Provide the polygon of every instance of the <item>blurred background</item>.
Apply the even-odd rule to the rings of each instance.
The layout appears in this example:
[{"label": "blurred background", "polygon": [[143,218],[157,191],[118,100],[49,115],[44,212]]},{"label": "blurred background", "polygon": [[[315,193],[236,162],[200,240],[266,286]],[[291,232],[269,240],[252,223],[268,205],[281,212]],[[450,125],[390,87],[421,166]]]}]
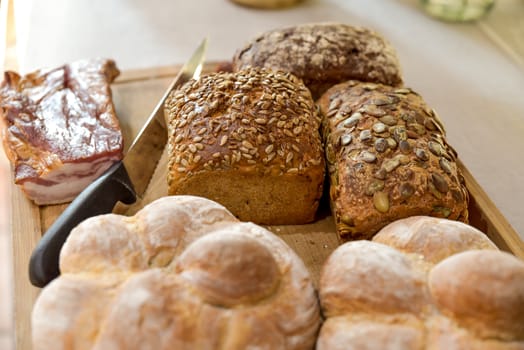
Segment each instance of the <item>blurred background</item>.
[{"label": "blurred background", "polygon": [[[286,25],[310,22],[335,21],[370,27],[384,35],[397,50],[407,84],[422,94],[430,105],[438,111],[447,127],[450,143],[456,147],[460,157],[514,228],[524,236],[521,202],[524,198],[523,167],[524,112],[522,94],[524,90],[524,0],[498,0],[486,15],[476,21],[464,22],[442,21],[430,16],[426,10],[428,0],[304,0],[284,8],[264,9],[239,5],[230,0],[204,0],[196,1],[174,0],[40,0],[0,0],[1,19],[0,64],[3,70],[14,70],[24,73],[43,67],[53,67],[81,58],[101,56],[114,58],[121,70],[167,66],[183,62],[205,35],[210,39],[208,61],[228,61],[243,43],[263,31]],[[12,234],[9,229],[10,211],[10,169],[4,154],[0,149],[0,350],[14,349],[14,324],[12,274]]]}]

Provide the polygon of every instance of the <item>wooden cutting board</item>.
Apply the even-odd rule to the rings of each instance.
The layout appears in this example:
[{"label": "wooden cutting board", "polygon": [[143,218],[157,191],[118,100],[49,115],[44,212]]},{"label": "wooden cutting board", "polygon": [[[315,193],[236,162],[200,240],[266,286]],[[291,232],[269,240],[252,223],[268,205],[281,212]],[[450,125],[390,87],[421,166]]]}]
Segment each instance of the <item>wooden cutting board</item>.
[{"label": "wooden cutting board", "polygon": [[[38,207],[28,200],[16,186],[11,185],[11,202],[13,245],[15,311],[15,340],[17,349],[31,349],[31,311],[39,290],[30,284],[28,276],[28,264],[31,253],[42,235],[67,205],[44,206]],[[172,66],[123,72],[112,86],[114,101],[121,124],[127,148],[138,132],[180,67]],[[321,266],[330,253],[339,245],[333,220],[326,205],[319,210],[319,219],[313,224],[289,226],[268,226],[270,230],[284,239],[301,257],[312,274],[313,280],[317,283]],[[524,260],[524,248],[519,237],[463,164],[459,162],[470,194],[470,223],[485,233],[501,249],[512,253]],[[163,157],[151,182],[150,187],[143,199],[131,207],[117,206],[114,212],[132,214],[149,202],[167,193],[167,185],[164,178],[166,158]],[[203,73],[216,70],[220,63],[208,63]]]}]

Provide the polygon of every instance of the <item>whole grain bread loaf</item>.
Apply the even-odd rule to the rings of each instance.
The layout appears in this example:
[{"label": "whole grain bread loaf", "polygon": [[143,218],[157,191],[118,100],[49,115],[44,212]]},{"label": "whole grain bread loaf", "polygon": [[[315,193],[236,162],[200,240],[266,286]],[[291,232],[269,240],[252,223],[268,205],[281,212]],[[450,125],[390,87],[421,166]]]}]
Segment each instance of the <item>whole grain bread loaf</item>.
[{"label": "whole grain bread loaf", "polygon": [[349,80],[356,80],[381,83],[396,86],[402,84],[401,69],[395,50],[381,35],[367,28],[353,26],[340,23],[310,23],[276,29],[265,32],[254,38],[236,52],[233,59],[233,70],[240,70],[249,66],[260,67],[291,72],[303,80],[315,99],[331,86]]},{"label": "whole grain bread loaf", "polygon": [[261,224],[302,224],[314,220],[322,193],[325,165],[319,129],[319,119],[316,107],[307,88],[292,74],[257,68],[250,68],[233,73],[216,73],[191,81],[170,95],[166,102],[165,113],[168,123],[168,151],[169,155],[168,176],[169,194],[188,194],[206,197],[224,205],[242,221],[250,221]]},{"label": "whole grain bread loaf", "polygon": [[435,112],[427,106],[421,97],[410,89],[393,87],[378,84],[349,81],[333,87],[324,94],[319,101],[323,122],[323,133],[330,183],[330,201],[338,233],[342,239],[369,238],[388,223],[406,217],[416,215],[427,215],[463,221],[467,221],[468,193],[456,161],[456,153],[446,142],[444,129]]},{"label": "whole grain bread loaf", "polygon": [[386,226],[370,241],[366,240],[347,242],[337,248],[327,260],[322,269],[319,287],[319,295],[325,320],[320,332],[316,349],[320,350],[359,349],[401,349],[405,350],[426,349],[524,349],[524,262],[511,254],[499,251],[486,235],[474,228],[458,221],[422,216],[415,216],[396,221]]}]

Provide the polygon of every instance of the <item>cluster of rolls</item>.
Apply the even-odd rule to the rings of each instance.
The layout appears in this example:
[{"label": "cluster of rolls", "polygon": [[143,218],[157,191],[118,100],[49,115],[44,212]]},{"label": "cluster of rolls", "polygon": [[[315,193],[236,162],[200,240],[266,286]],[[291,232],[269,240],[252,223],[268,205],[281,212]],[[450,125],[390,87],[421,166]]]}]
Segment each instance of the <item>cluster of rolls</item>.
[{"label": "cluster of rolls", "polygon": [[493,243],[481,232],[461,222],[424,216],[416,216],[393,222],[382,229],[370,240],[360,240],[346,243],[337,248],[324,264],[319,286],[319,296],[325,321],[322,326],[317,343],[317,350],[368,349],[444,349],[448,350],[471,349],[524,349],[524,262],[509,253],[499,251]]},{"label": "cluster of rolls", "polygon": [[320,322],[318,301],[308,272],[302,261],[280,238],[263,228],[251,223],[241,223],[223,206],[201,197],[185,196],[171,196],[158,199],[145,207],[132,217],[110,214],[93,217],[83,222],[72,231],[61,251],[60,260],[61,275],[43,289],[34,307],[32,318],[33,349],[127,349],[242,349],[253,348],[276,349],[307,349],[313,347]]},{"label": "cluster of rolls", "polygon": [[[403,87],[400,65],[393,47],[378,34],[368,29],[337,23],[315,23],[282,28],[263,33],[235,52],[229,72],[222,71],[188,83],[169,97],[165,109],[169,132],[169,194],[184,194],[204,196],[222,204],[241,220],[270,225],[287,224],[303,224],[314,220],[323,193],[328,193],[338,233],[343,240],[370,237],[389,222],[412,215],[428,215],[467,222],[468,193],[456,161],[456,152],[446,143],[444,127],[435,112],[411,89]],[[324,184],[326,168],[330,179]]]},{"label": "cluster of rolls", "polygon": [[524,343],[524,262],[509,254],[497,250],[484,234],[465,224],[450,220],[419,216],[397,221],[385,227],[370,241],[347,242],[336,249],[324,264],[317,291],[304,263],[281,238],[255,224],[239,222],[226,208],[205,198],[193,196],[169,196],[156,200],[131,217],[109,214],[90,218],[73,230],[62,250],[60,258],[61,275],[42,290],[33,310],[32,327],[34,349],[250,349],[461,349],[523,349]]}]

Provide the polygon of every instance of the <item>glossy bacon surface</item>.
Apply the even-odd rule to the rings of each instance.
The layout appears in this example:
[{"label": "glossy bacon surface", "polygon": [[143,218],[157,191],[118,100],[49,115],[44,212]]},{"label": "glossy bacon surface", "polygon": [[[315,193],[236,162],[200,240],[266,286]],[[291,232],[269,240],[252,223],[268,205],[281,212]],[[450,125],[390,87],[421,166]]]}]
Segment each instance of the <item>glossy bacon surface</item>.
[{"label": "glossy bacon surface", "polygon": [[114,109],[110,84],[120,73],[114,61],[106,59],[90,59],[77,61],[54,69],[42,69],[24,76],[8,71],[4,73],[4,80],[0,88],[0,120],[1,132],[4,148],[14,171],[14,182],[37,204],[53,204],[71,201],[77,194],[115,162],[123,157],[123,141],[121,129]]}]

